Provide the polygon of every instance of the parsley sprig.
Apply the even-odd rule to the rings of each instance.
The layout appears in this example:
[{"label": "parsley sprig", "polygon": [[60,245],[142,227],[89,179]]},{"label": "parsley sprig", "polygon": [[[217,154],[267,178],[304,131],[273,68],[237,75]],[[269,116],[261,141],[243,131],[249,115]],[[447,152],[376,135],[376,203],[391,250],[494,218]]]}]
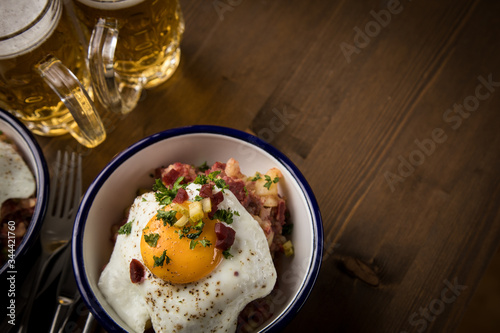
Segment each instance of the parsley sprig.
[{"label": "parsley sprig", "polygon": [[209,164],[208,166],[207,162],[206,160],[203,164],[198,167],[198,170],[202,172],[206,172],[205,171],[210,169]]},{"label": "parsley sprig", "polygon": [[210,181],[214,183],[216,187],[218,187],[224,194],[224,190],[229,188],[226,183],[222,178],[218,177],[217,176],[222,172],[219,170],[215,171],[214,171],[207,175],[200,174],[195,178],[194,182],[195,184],[204,185],[209,183]]},{"label": "parsley sprig", "polygon": [[162,205],[168,205],[172,203],[172,201],[176,196],[179,189],[180,188],[185,186],[180,184],[185,177],[180,176],[173,185],[171,189],[166,187],[163,183],[161,179],[156,179],[152,190],[156,191],[155,196],[156,200]]},{"label": "parsley sprig", "polygon": [[201,221],[195,226],[191,228],[194,230],[196,230],[196,232],[191,233],[184,235],[188,238],[192,240],[193,240],[199,237],[203,230],[204,224],[204,223],[205,222]]},{"label": "parsley sprig", "polygon": [[222,209],[218,209],[213,216],[214,218],[227,223],[228,224],[234,223],[233,222],[233,215],[240,216],[239,212],[237,211],[231,211],[230,207],[226,210]]},{"label": "parsley sprig", "polygon": [[176,217],[177,211],[173,210],[167,211],[162,210],[158,210],[157,213],[157,217],[163,221],[163,225],[166,226],[167,224],[171,226],[177,222],[177,218]]},{"label": "parsley sprig", "polygon": [[158,233],[154,233],[145,235],[144,234],[144,238],[147,244],[152,247],[156,247],[157,245],[158,240],[160,236]]},{"label": "parsley sprig", "polygon": [[255,176],[250,180],[252,181],[256,181],[260,179],[261,179],[260,173],[258,171]]},{"label": "parsley sprig", "polygon": [[226,250],[222,253],[225,259],[228,259],[234,256],[229,252],[230,248]]},{"label": "parsley sprig", "polygon": [[163,265],[165,262],[168,266],[169,262],[170,264],[171,258],[166,255],[166,251],[165,249],[160,257],[153,256],[154,263],[153,268],[156,267],[163,267]]},{"label": "parsley sprig", "polygon": [[199,175],[198,174],[193,182],[195,184],[203,185],[208,183],[208,177],[206,175],[200,174]]},{"label": "parsley sprig", "polygon": [[195,226],[187,225],[182,228],[182,229],[174,231],[179,234],[179,239],[183,239],[181,238],[186,237],[189,239],[194,240],[198,238],[201,234],[203,230],[204,225],[205,225],[203,221],[198,222]]},{"label": "parsley sprig", "polygon": [[118,231],[118,234],[122,234],[129,235],[131,233],[132,223],[134,221],[131,221],[121,226]]},{"label": "parsley sprig", "polygon": [[195,248],[197,244],[201,244],[204,247],[210,246],[212,245],[210,241],[211,240],[204,239],[202,240],[191,240],[190,244],[190,248],[191,250]]},{"label": "parsley sprig", "polygon": [[274,183],[278,183],[279,181],[279,177],[276,176],[274,179],[270,179],[272,178],[268,175],[263,176],[265,177],[266,183],[263,185],[269,190],[270,190],[270,186]]},{"label": "parsley sprig", "polygon": [[282,230],[282,235],[284,236],[291,235],[291,234],[293,230],[293,226],[295,226],[291,223],[287,223],[283,225]]}]

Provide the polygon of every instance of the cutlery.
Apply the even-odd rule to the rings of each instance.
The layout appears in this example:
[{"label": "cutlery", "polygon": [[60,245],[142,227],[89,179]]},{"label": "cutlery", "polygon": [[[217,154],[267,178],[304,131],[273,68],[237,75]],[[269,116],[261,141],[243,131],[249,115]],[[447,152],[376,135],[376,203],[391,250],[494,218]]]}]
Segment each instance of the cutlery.
[{"label": "cutlery", "polygon": [[[59,150],[57,153],[54,171],[51,181],[48,207],[47,214],[43,223],[40,235],[40,239],[42,246],[42,253],[36,268],[38,272],[36,281],[31,287],[31,292],[24,311],[18,331],[20,333],[28,332],[28,325],[34,301],[39,290],[42,278],[48,266],[51,256],[58,252],[70,240],[75,217],[80,200],[81,192],[81,156],[74,153],[71,154],[71,162],[69,157],[69,153],[65,152],[61,162],[61,153]],[[49,285],[52,281],[60,272],[53,267],[42,289]],[[58,269],[63,269],[60,265]]]},{"label": "cutlery", "polygon": [[57,307],[51,324],[50,333],[63,332],[63,328],[65,327],[69,317],[71,314],[75,305],[79,300],[80,298],[73,272],[71,258],[71,249],[68,245],[65,250],[64,257],[64,267],[58,284],[56,300],[57,300]]}]

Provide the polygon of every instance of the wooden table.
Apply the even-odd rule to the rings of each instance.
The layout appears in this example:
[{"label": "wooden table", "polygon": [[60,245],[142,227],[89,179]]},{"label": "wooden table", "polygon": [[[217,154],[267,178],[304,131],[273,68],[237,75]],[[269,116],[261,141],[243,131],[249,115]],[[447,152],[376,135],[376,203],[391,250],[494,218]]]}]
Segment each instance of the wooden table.
[{"label": "wooden table", "polygon": [[418,1],[283,1],[217,0],[201,2],[182,0],[181,4],[186,22],[181,64],[174,76],[161,87],[144,92],[140,105],[124,119],[105,116],[109,136],[103,144],[92,150],[82,149],[70,137],[38,138],[49,162],[54,160],[56,149],[81,152],[84,157],[84,186],[88,185],[113,156],[141,138],[169,128],[194,124],[216,124],[253,132],[285,153],[301,170],[312,186],[321,208],[325,233],[323,265],[316,285],[305,306],[285,332],[317,332],[324,329],[337,332],[442,332],[456,329],[471,297],[498,246],[500,238],[500,60],[500,2],[468,0]]}]

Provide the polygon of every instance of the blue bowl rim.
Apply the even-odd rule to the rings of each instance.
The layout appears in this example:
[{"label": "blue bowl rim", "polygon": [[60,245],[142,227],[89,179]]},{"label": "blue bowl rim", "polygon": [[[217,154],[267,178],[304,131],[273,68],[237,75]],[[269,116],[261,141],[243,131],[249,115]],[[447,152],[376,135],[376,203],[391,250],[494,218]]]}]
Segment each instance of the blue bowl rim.
[{"label": "blue bowl rim", "polygon": [[[20,135],[27,144],[35,161],[35,165],[37,165],[35,177],[36,183],[36,194],[37,200],[32,218],[25,235],[24,236],[16,251],[15,259],[17,264],[24,254],[30,249],[38,235],[45,216],[48,203],[49,191],[49,185],[50,181],[48,167],[45,158],[41,149],[33,134],[27,129],[25,125],[14,116],[0,107],[0,119],[4,121]],[[8,269],[8,261],[0,269],[0,276]]]},{"label": "blue bowl rim", "polygon": [[311,214],[314,222],[313,227],[314,244],[313,255],[306,280],[302,285],[297,297],[289,307],[262,332],[277,332],[283,329],[295,316],[304,304],[310,294],[319,274],[323,252],[323,231],[322,220],[318,204],[313,192],[305,178],[296,166],[281,152],[270,144],[255,136],[239,130],[222,126],[208,125],[194,125],[169,129],[149,136],[128,147],[112,159],[90,185],[81,202],[75,221],[72,240],[72,254],[73,268],[78,287],[84,301],[95,317],[108,332],[124,332],[106,312],[92,294],[90,284],[86,277],[83,259],[83,232],[90,207],[103,183],[122,163],[144,148],[158,142],[174,137],[195,134],[213,134],[231,137],[247,142],[267,152],[277,159],[296,179],[308,201],[311,208]]}]

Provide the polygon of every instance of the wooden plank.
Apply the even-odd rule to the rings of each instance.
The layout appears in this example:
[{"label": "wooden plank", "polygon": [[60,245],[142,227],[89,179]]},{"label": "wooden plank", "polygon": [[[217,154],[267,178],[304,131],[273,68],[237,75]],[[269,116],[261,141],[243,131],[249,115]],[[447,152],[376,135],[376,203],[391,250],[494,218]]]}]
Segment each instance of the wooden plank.
[{"label": "wooden plank", "polygon": [[[424,329],[437,332],[456,328],[461,311],[456,311],[453,316],[443,316],[433,321],[423,320],[419,309],[433,304],[440,313],[439,302],[433,302],[446,287],[444,280],[466,285],[475,285],[485,268],[485,264],[474,266],[477,253],[490,257],[498,245],[499,162],[498,153],[498,116],[491,107],[499,102],[495,94],[477,109],[484,117],[467,120],[468,128],[464,126],[455,132],[446,127],[442,117],[447,108],[475,92],[479,71],[485,62],[489,64],[489,70],[500,74],[494,55],[498,50],[498,44],[481,41],[470,43],[477,34],[491,38],[492,34],[498,37],[499,31],[491,32],[493,18],[486,6],[467,4],[458,18],[451,17],[448,11],[435,15],[442,20],[442,26],[449,26],[460,31],[442,32],[440,41],[435,35],[435,45],[429,45],[407,61],[417,68],[401,66],[403,74],[394,84],[390,100],[385,105],[377,94],[386,96],[388,81],[379,82],[383,87],[367,94],[355,89],[352,95],[366,97],[367,103],[353,102],[364,121],[358,120],[359,131],[351,134],[341,130],[354,128],[355,122],[344,109],[344,118],[336,115],[330,127],[329,135],[323,135],[309,156],[321,152],[322,160],[332,163],[331,171],[341,175],[316,180],[324,186],[330,186],[329,197],[324,199],[329,209],[323,214],[331,236],[328,250],[335,250],[325,264],[322,274],[331,278],[322,280],[301,316],[308,316],[292,324],[294,331],[301,324],[300,328],[318,329],[324,325],[322,308],[326,294],[333,300],[331,327],[333,331],[388,331]],[[414,140],[430,138],[433,128],[446,128],[447,140],[392,193],[382,174],[388,170],[397,173],[398,154],[409,156],[416,148]],[[346,256],[358,258],[371,265],[382,283],[376,288],[344,275],[338,267]],[[493,235],[485,242],[475,244],[468,237],[482,227],[486,234],[492,225],[496,225]],[[464,308],[473,291],[465,290],[451,306]],[[379,59],[369,60],[372,68],[363,70],[371,78],[378,75],[376,67],[383,63]],[[384,138],[383,131],[384,124],[392,137]],[[467,262],[463,269],[453,269],[459,262]],[[420,82],[417,77],[422,71],[428,74]],[[340,137],[349,144],[335,144]],[[322,147],[336,147],[328,152]],[[369,113],[369,102],[375,112]],[[470,28],[471,15],[475,26]],[[462,23],[453,25],[448,20]],[[409,85],[418,82],[416,87]]]}]

